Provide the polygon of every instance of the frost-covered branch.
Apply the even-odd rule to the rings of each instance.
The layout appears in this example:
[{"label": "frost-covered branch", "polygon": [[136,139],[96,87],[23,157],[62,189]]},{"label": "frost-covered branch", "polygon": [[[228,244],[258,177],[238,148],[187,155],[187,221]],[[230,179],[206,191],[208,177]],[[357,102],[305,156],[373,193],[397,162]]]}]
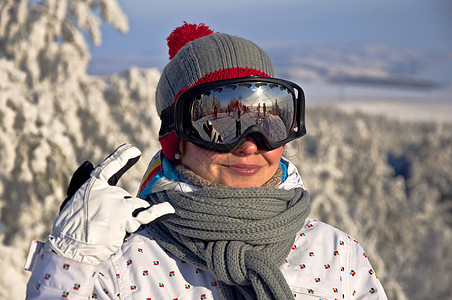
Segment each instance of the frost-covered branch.
[{"label": "frost-covered branch", "polygon": [[102,40],[100,27],[103,20],[123,32],[128,30],[128,19],[115,0],[44,0],[39,2],[23,0],[2,0],[0,11],[0,57],[13,61],[17,68],[27,73],[27,84],[32,87],[44,82],[55,83],[72,78],[78,78],[86,72],[90,57],[88,45],[83,32],[88,32],[91,43],[98,46]]}]

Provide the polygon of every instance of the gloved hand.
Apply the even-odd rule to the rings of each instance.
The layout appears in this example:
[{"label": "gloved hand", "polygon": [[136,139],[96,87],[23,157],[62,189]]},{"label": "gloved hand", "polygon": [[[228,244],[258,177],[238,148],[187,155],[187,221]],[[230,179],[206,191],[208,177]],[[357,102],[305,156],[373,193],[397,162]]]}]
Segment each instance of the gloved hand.
[{"label": "gloved hand", "polygon": [[136,163],[141,155],[140,151],[135,147],[125,144],[116,149],[107,159],[94,169],[91,163],[86,162],[75,172],[68,189],[68,196],[63,204],[59,215],[54,223],[52,235],[47,238],[45,246],[48,250],[52,250],[59,255],[77,261],[97,265],[108,258],[119,249],[127,232],[131,233],[137,230],[141,225],[159,221],[174,214],[174,208],[168,203],[163,203],[151,206],[144,200],[133,197],[123,189],[115,186],[120,177],[132,166]]}]

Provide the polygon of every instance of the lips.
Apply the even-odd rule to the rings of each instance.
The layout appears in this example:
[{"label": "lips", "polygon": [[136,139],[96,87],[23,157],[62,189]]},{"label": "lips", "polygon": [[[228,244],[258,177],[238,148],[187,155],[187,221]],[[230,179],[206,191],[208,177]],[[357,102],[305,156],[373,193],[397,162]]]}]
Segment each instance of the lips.
[{"label": "lips", "polygon": [[250,164],[232,164],[224,166],[228,168],[228,169],[232,171],[236,174],[240,176],[252,176],[256,174],[260,171],[262,167],[260,165]]}]

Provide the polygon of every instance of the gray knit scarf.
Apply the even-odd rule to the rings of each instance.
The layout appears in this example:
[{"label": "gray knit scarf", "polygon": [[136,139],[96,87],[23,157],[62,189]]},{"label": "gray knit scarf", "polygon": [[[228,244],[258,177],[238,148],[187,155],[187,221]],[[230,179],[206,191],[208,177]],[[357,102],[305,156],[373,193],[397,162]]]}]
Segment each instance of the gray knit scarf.
[{"label": "gray knit scarf", "polygon": [[214,188],[205,188],[189,193],[167,191],[151,194],[147,200],[154,204],[169,201],[175,208],[177,214],[172,218],[146,228],[164,249],[199,268],[210,271],[216,279],[223,299],[293,299],[292,293],[279,268],[287,257],[293,244],[297,232],[301,229],[310,210],[310,198],[308,193],[300,188],[288,190],[273,188],[232,188],[216,187]]}]

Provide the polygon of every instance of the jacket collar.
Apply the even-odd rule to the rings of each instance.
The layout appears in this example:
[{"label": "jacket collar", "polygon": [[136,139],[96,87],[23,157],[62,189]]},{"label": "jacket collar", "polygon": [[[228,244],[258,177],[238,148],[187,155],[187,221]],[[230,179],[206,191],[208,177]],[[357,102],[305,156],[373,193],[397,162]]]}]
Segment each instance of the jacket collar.
[{"label": "jacket collar", "polygon": [[[138,197],[145,199],[150,194],[165,190],[171,190],[189,193],[200,188],[192,184],[178,173],[175,169],[174,163],[167,159],[160,149],[150,161],[148,168],[143,177],[138,194]],[[286,158],[282,157],[279,164],[283,172],[281,183],[276,187],[278,188],[285,189],[304,188],[304,184],[296,167],[289,161]]]}]

